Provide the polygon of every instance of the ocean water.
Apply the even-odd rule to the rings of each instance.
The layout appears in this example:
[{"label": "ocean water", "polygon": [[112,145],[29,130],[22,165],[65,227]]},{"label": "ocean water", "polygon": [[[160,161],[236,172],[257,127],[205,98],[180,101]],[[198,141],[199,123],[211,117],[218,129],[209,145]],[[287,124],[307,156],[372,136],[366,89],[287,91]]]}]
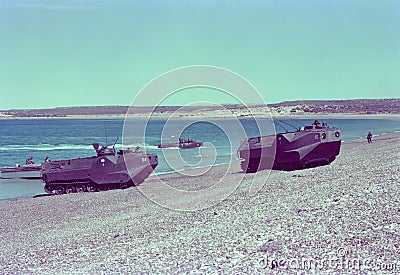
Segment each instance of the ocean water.
[{"label": "ocean water", "polygon": [[[18,164],[24,164],[26,158],[33,157],[36,163],[41,163],[47,155],[53,160],[85,157],[96,155],[91,143],[98,142],[102,145],[112,145],[116,142],[116,149],[134,148],[139,145],[146,152],[159,154],[159,164],[154,173],[161,174],[193,167],[199,167],[227,163],[236,159],[236,151],[243,138],[274,133],[274,128],[271,121],[262,120],[261,131],[253,120],[245,119],[239,121],[229,120],[196,121],[184,120],[174,120],[170,121],[156,120],[147,121],[139,119],[130,120],[125,123],[123,119],[25,119],[21,120],[0,120],[0,167],[11,166]],[[339,128],[342,134],[342,141],[364,139],[370,130],[375,136],[400,130],[400,120],[368,119],[325,119],[329,126]],[[0,180],[0,200],[24,196],[29,196],[43,189],[43,183],[36,181],[14,184],[9,180]],[[176,142],[179,137],[196,140],[204,142],[204,147],[184,150],[174,149],[160,149],[156,147],[161,142],[165,143]],[[275,120],[274,125],[277,132],[283,132],[306,125],[311,125],[314,120],[310,119],[291,120]]]}]

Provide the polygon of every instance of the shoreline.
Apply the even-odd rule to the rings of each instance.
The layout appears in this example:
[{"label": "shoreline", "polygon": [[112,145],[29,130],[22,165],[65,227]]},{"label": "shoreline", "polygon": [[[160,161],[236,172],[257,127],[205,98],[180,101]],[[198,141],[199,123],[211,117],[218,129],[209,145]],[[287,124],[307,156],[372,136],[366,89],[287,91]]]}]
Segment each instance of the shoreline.
[{"label": "shoreline", "polygon": [[[223,163],[215,164],[210,166],[202,167],[198,167],[190,169],[184,169],[177,171],[173,171],[161,172],[158,174],[153,172],[146,180],[150,180],[155,178],[159,178],[168,177],[175,174],[178,175],[187,172],[191,170],[204,169],[211,169],[220,166],[230,166],[233,162],[229,163]],[[400,135],[400,131],[396,131],[389,133],[385,133],[378,135],[373,135],[373,141],[387,140],[394,138],[398,135]],[[46,194],[44,193],[40,193],[33,195],[26,195],[22,197],[16,197],[0,199],[0,206],[2,202],[3,203],[15,200],[19,200],[32,199],[38,196]],[[366,143],[365,138],[362,138],[349,141],[342,141],[342,146],[354,144],[361,144]],[[34,182],[42,183],[41,179],[31,179],[27,181]],[[239,160],[235,160],[234,162],[239,162]],[[11,179],[5,179],[9,181]],[[2,179],[0,176],[0,180]],[[6,183],[9,184],[11,183]]]},{"label": "shoreline", "polygon": [[[150,114],[136,114],[127,116],[125,115],[69,115],[61,117],[16,117],[0,116],[0,120],[35,120],[69,119],[133,119],[141,119],[145,120],[150,118],[152,120],[166,120],[170,119],[177,120],[222,120],[245,119],[253,119],[249,116],[232,116],[228,117],[224,116],[216,116],[210,115],[198,116],[181,114],[171,117],[164,115],[156,115],[150,116]],[[324,113],[315,113],[313,114],[302,114],[290,115],[286,114],[282,115],[271,115],[271,119],[317,119],[315,118],[324,119],[377,119],[400,120],[400,114],[362,114],[350,113],[352,114],[345,113],[341,114],[335,113],[330,114]],[[260,119],[267,119],[270,117],[256,114],[253,118]]]}]

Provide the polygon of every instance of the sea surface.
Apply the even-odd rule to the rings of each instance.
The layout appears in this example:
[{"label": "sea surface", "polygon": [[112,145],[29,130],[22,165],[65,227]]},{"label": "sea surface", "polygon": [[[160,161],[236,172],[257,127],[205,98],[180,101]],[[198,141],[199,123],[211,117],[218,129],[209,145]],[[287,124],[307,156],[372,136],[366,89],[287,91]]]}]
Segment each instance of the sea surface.
[{"label": "sea surface", "polygon": [[[96,154],[91,144],[96,141],[103,145],[115,146],[117,150],[140,146],[143,151],[159,154],[159,164],[153,173],[160,174],[183,170],[188,168],[222,164],[237,160],[236,151],[243,138],[274,133],[274,128],[271,121],[266,120],[262,121],[260,130],[254,120],[244,119],[239,121],[231,120],[192,121],[188,120],[156,120],[146,121],[142,119],[132,119],[126,122],[122,119],[23,119],[21,120],[0,120],[0,167],[12,167],[18,164],[25,164],[26,158],[33,157],[36,164],[43,162],[46,156],[53,160],[88,157]],[[343,141],[366,139],[366,135],[370,130],[374,136],[393,132],[400,131],[400,120],[372,119],[327,119],[319,122],[327,122],[330,127],[335,127],[341,130]],[[12,198],[29,196],[43,192],[43,184],[38,180],[10,180],[0,179],[0,200],[6,200]],[[204,142],[204,147],[183,150],[175,149],[160,149],[156,147],[160,142],[167,143],[176,142],[180,137]],[[287,119],[274,121],[276,132],[291,131],[304,125],[311,125],[314,119]]]}]

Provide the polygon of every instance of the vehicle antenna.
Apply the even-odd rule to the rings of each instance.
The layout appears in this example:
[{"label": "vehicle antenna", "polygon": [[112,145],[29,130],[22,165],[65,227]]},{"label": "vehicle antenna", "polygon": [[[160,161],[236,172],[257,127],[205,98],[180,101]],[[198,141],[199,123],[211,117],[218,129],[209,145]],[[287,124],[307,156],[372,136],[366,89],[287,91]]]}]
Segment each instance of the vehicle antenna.
[{"label": "vehicle antenna", "polygon": [[115,148],[115,146],[119,138],[118,136],[114,143],[113,148]]},{"label": "vehicle antenna", "polygon": [[298,130],[298,128],[293,125],[289,123],[278,119],[279,121],[285,124],[290,126],[296,130]]},{"label": "vehicle antenna", "polygon": [[304,126],[305,126],[307,125],[300,120],[301,119],[296,119],[291,117],[290,119],[295,121],[303,125]]},{"label": "vehicle antenna", "polygon": [[283,126],[281,126],[283,125],[276,120],[273,121],[278,125],[276,126],[278,126],[283,129],[287,132],[290,132]]},{"label": "vehicle antenna", "polygon": [[103,118],[104,133],[105,137],[105,142],[106,140],[105,145],[108,146],[108,144],[107,135],[105,121]]}]

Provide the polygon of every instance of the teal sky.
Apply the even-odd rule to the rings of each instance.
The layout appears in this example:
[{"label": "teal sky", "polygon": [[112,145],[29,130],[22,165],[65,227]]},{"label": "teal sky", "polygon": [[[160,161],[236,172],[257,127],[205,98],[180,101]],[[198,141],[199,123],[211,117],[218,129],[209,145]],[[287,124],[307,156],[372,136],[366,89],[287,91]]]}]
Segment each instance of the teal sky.
[{"label": "teal sky", "polygon": [[[256,87],[268,104],[288,100],[315,99],[396,98],[400,96],[400,1],[345,0],[287,1],[254,0],[250,1],[212,1],[178,0],[172,1],[70,0],[48,1],[0,0],[0,109],[23,108],[45,108],[88,105],[129,105],[137,92],[147,83],[161,74],[176,68],[197,64],[219,66],[233,71],[244,77]],[[186,104],[194,100],[211,100],[227,103],[231,100],[221,93],[200,93],[196,90],[168,99],[166,103],[172,105]],[[149,105],[154,95],[149,95]]]}]

